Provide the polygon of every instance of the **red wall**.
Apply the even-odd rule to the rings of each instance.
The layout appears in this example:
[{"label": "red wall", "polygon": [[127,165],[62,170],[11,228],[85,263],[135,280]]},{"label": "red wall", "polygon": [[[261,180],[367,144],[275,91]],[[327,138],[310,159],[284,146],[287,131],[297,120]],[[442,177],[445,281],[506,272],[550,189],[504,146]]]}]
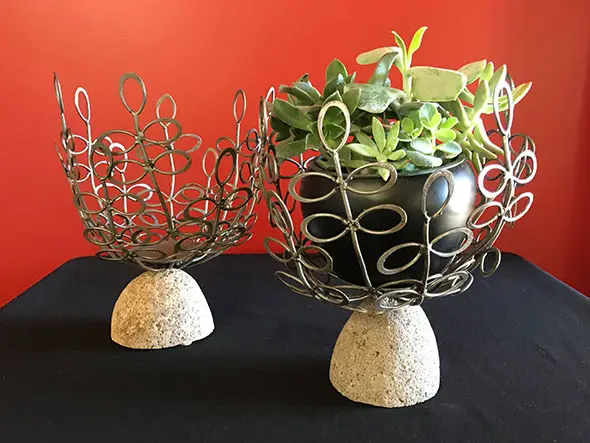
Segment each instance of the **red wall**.
[{"label": "red wall", "polygon": [[[52,86],[52,71],[58,71],[70,108],[75,87],[83,84],[91,96],[95,128],[107,129],[129,123],[117,97],[118,77],[130,69],[143,76],[153,101],[165,91],[174,94],[180,109],[178,117],[185,128],[198,132],[211,145],[218,136],[232,133],[231,101],[236,88],[245,88],[250,98],[250,111],[256,112],[256,100],[269,86],[291,81],[307,70],[320,84],[326,64],[336,55],[352,68],[358,52],[393,43],[389,31],[394,28],[407,38],[422,24],[430,27],[415,63],[454,67],[485,57],[497,63],[506,63],[517,81],[532,80],[535,87],[517,111],[516,128],[533,136],[537,143],[540,171],[530,188],[537,196],[531,213],[501,237],[500,247],[518,253],[582,291],[590,294],[589,280],[584,274],[590,243],[584,219],[589,216],[588,179],[582,174],[589,154],[585,142],[587,114],[582,106],[590,100],[590,2],[586,0],[511,0],[442,2],[433,0],[418,2],[373,1],[369,2],[299,0],[295,1],[231,0],[203,1],[106,0],[98,1],[70,0],[0,0],[0,230],[2,234],[0,306],[68,259],[95,252],[83,239],[68,187],[52,147],[59,135],[59,121]],[[254,239],[238,252],[260,251],[266,222],[261,220]],[[358,68],[360,78],[368,78],[368,71]],[[255,116],[251,113],[248,123],[254,124]]]}]

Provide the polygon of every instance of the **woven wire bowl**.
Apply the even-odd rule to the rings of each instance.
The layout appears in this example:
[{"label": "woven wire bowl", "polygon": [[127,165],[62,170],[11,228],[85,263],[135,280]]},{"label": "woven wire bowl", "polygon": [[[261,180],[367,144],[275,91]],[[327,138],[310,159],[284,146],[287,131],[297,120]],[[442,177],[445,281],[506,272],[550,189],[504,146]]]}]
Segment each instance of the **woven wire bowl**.
[{"label": "woven wire bowl", "polygon": [[[494,273],[501,261],[501,253],[494,245],[504,226],[513,224],[527,213],[533,203],[533,194],[520,189],[534,178],[537,168],[534,143],[529,136],[512,132],[514,105],[512,98],[513,83],[509,78],[495,87],[493,102],[496,128],[489,131],[489,135],[497,139],[504,152],[503,156],[485,163],[477,176],[477,204],[465,225],[432,238],[430,224],[443,214],[454,192],[453,175],[444,169],[432,171],[426,180],[420,196],[423,234],[421,242],[394,244],[376,262],[379,273],[388,276],[386,283],[375,285],[370,278],[364,254],[358,238],[359,231],[366,235],[385,235],[393,231],[376,232],[362,225],[362,218],[366,213],[377,210],[394,211],[401,215],[399,225],[392,229],[403,230],[408,221],[403,207],[391,204],[369,207],[360,215],[355,217],[350,210],[350,195],[362,192],[354,187],[354,178],[360,178],[363,170],[376,167],[388,168],[391,173],[390,177],[376,193],[395,186],[398,174],[391,164],[376,162],[357,168],[345,175],[339,167],[335,169],[335,175],[307,169],[314,157],[289,159],[280,165],[275,156],[274,136],[268,128],[269,116],[266,104],[274,99],[274,91],[270,92],[262,106],[262,118],[260,132],[265,136],[259,179],[274,235],[264,239],[267,252],[276,260],[286,265],[286,269],[276,273],[279,279],[296,293],[331,303],[346,309],[364,312],[381,313],[411,305],[419,305],[425,300],[463,293],[473,283],[473,272],[478,269],[486,278]],[[345,144],[350,132],[350,116],[345,105],[339,102],[330,102],[321,109],[318,121],[318,129],[326,155],[339,165],[339,152]],[[301,179],[311,176],[319,176],[334,182],[334,189],[325,195],[314,199],[315,203],[339,194],[347,216],[330,213],[312,214],[302,218],[299,205],[312,201],[299,193]],[[364,278],[364,285],[349,283],[344,275],[336,275],[333,264],[340,258],[332,255],[322,246],[346,235],[352,243],[358,264]],[[346,131],[341,143],[336,149],[329,146],[323,134],[323,119],[327,111],[338,107],[345,117]],[[309,223],[322,217],[341,221],[343,231],[333,238],[317,238],[309,229]],[[426,208],[431,185],[438,180],[445,180],[447,185],[447,197],[440,207],[433,211]],[[396,269],[387,268],[386,262],[391,255],[405,248],[417,250],[414,258]],[[438,251],[435,245],[446,235],[462,235],[461,245],[451,251]],[[421,278],[401,278],[401,273],[422,263]],[[432,273],[430,263],[435,256],[446,258],[446,264],[440,272]],[[500,111],[499,102],[503,96],[508,103],[508,110]]]},{"label": "woven wire bowl", "polygon": [[[97,255],[107,260],[132,262],[148,270],[167,268],[183,268],[212,259],[232,247],[242,244],[250,239],[256,219],[255,206],[257,198],[257,166],[260,138],[253,128],[241,139],[241,127],[246,108],[246,95],[238,89],[233,102],[233,113],[236,129],[236,138],[220,137],[214,147],[203,149],[201,137],[192,133],[183,133],[180,123],[176,119],[176,103],[170,94],[164,94],[157,100],[154,117],[143,125],[142,118],[146,113],[147,95],[145,84],[136,73],[126,73],[119,81],[119,96],[132,121],[132,130],[114,129],[94,135],[91,125],[90,97],[84,88],[77,88],[74,95],[74,105],[84,129],[77,134],[72,132],[66,121],[63,96],[58,78],[54,75],[54,84],[62,125],[59,144],[56,148],[64,171],[72,189],[74,203],[84,226],[83,237],[99,248]],[[128,104],[124,88],[127,82],[134,82],[140,92],[140,104],[134,107]],[[201,164],[194,165],[193,157],[198,150],[203,151]]]}]

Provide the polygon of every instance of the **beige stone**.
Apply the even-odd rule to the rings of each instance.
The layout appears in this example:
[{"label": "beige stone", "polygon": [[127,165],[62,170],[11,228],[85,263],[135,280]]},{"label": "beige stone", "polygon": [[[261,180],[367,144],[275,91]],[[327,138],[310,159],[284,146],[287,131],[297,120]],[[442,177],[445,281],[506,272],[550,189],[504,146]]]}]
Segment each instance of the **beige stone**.
[{"label": "beige stone", "polygon": [[126,347],[136,349],[157,349],[190,344],[195,341],[205,338],[214,331],[214,323],[209,306],[197,282],[187,272],[177,269],[169,269],[160,271],[147,271],[137,277],[123,290],[114,307],[111,322],[111,337],[114,342]]},{"label": "beige stone", "polygon": [[440,366],[438,350],[435,336],[429,321],[421,307],[414,306],[378,315],[354,312],[343,328],[337,340],[331,360],[330,377],[333,386],[343,395],[353,401],[388,408],[407,406],[423,402],[433,397],[438,391],[440,380]]}]

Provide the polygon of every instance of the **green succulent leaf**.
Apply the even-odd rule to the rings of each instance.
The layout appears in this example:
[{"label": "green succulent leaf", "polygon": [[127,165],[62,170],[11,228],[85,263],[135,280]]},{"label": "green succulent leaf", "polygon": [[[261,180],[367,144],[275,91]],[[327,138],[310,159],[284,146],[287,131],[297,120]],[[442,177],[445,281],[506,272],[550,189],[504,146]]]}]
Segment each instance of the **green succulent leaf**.
[{"label": "green succulent leaf", "polygon": [[460,145],[454,141],[448,141],[448,142],[441,144],[437,146],[437,150],[443,153],[445,158],[453,158],[462,153],[462,149]]},{"label": "green succulent leaf", "polygon": [[402,119],[401,124],[401,129],[402,129],[404,133],[409,134],[414,130],[414,123],[413,119],[409,117],[406,117]]},{"label": "green succulent leaf", "polygon": [[435,156],[424,154],[420,152],[408,151],[406,154],[407,158],[416,166],[424,168],[433,168],[441,166],[443,161],[441,158]]},{"label": "green succulent leaf", "polygon": [[354,133],[354,135],[356,138],[360,143],[370,147],[372,149],[376,152],[378,153],[380,151],[375,143],[371,138],[361,131]]},{"label": "green succulent leaf", "polygon": [[275,141],[278,142],[284,141],[292,136],[290,132],[277,132],[277,134],[275,137]]},{"label": "green succulent leaf", "polygon": [[273,103],[272,112],[274,116],[292,127],[304,130],[309,131],[313,123],[307,116],[296,107],[284,100],[280,99],[275,99]]},{"label": "green succulent leaf", "polygon": [[419,138],[417,139],[412,141],[410,145],[412,149],[421,153],[426,154],[431,154],[435,152],[433,145],[433,144],[430,139],[423,138]]},{"label": "green succulent leaf", "polygon": [[[512,94],[513,101],[514,105],[518,104],[527,94],[530,90],[532,86],[532,82],[528,82],[520,85],[513,89]],[[499,97],[498,103],[500,112],[504,111],[508,109],[508,99],[504,96]],[[487,114],[491,114],[494,112],[492,103],[484,108],[483,112]]]},{"label": "green succulent leaf", "polygon": [[494,70],[494,65],[492,61],[488,62],[486,66],[482,72],[480,76],[480,80],[484,80],[488,82],[490,81],[492,76],[493,76]]},{"label": "green succulent leaf", "polygon": [[461,99],[470,104],[473,105],[474,100],[474,96],[473,93],[466,88],[464,89],[463,89],[459,95],[459,99]]},{"label": "green succulent leaf", "polygon": [[400,54],[400,49],[395,47],[381,47],[383,48],[378,48],[361,54],[356,57],[356,62],[361,65],[365,65],[377,63],[384,55],[392,53]]},{"label": "green succulent leaf", "polygon": [[357,108],[359,104],[360,98],[360,94],[361,94],[359,89],[353,89],[345,92],[342,96],[342,100],[346,106],[351,115]]},{"label": "green succulent leaf", "polygon": [[404,71],[408,69],[409,68],[408,63],[408,54],[406,46],[404,41],[398,33],[394,31],[392,31],[392,33],[401,53],[400,52],[401,57],[400,62],[401,60],[402,66]]},{"label": "green succulent leaf", "polygon": [[459,128],[464,129],[469,126],[470,122],[469,116],[467,114],[466,110],[464,106],[460,101],[456,100],[456,101],[447,102],[443,103],[443,107],[448,111],[455,117],[458,119]]},{"label": "green succulent leaf", "polygon": [[344,146],[351,150],[355,153],[366,157],[375,158],[379,155],[378,151],[370,146],[365,145],[360,143],[350,143]]},{"label": "green succulent leaf", "polygon": [[467,80],[467,84],[471,84],[478,79],[485,68],[488,60],[481,60],[474,62],[470,63],[460,68],[459,71],[466,76]]},{"label": "green succulent leaf", "polygon": [[489,81],[489,85],[490,97],[488,101],[491,101],[491,97],[493,94],[497,85],[502,83],[505,81],[507,73],[507,65],[501,65],[494,73]]},{"label": "green succulent leaf", "polygon": [[412,139],[414,139],[420,136],[423,130],[422,126],[420,126],[416,128],[408,135],[410,135]]},{"label": "green succulent leaf", "polygon": [[381,122],[376,117],[372,117],[372,130],[373,138],[380,152],[384,151],[386,144],[385,130]]},{"label": "green succulent leaf", "polygon": [[304,73],[297,81],[298,82],[302,82],[309,83],[309,75],[308,73]]},{"label": "green succulent leaf", "polygon": [[403,159],[403,160],[392,162],[392,163],[396,170],[401,170],[408,166],[407,165],[411,164],[409,160],[407,159]]},{"label": "green succulent leaf", "polygon": [[270,120],[270,125],[273,130],[283,134],[285,133],[289,133],[290,126],[284,122],[273,115],[271,115]]},{"label": "green succulent leaf", "polygon": [[299,155],[305,152],[306,146],[306,139],[295,140],[291,139],[287,139],[275,145],[275,151],[276,157],[280,160],[291,158]]},{"label": "green succulent leaf", "polygon": [[371,77],[368,82],[369,84],[382,85],[386,85],[390,71],[395,59],[399,55],[396,53],[388,53],[381,58],[377,64],[373,73]]},{"label": "green succulent leaf", "polygon": [[293,96],[298,99],[301,104],[306,105],[314,105],[315,101],[306,91],[298,87],[292,86],[280,85],[279,92],[288,94]]},{"label": "green succulent leaf", "polygon": [[293,86],[306,92],[314,101],[314,103],[318,101],[320,99],[321,95],[319,91],[314,87],[312,85],[309,81],[306,82],[300,81],[293,83]]},{"label": "green succulent leaf", "polygon": [[451,117],[447,119],[440,125],[441,130],[442,129],[451,129],[458,123],[458,119],[455,117]]},{"label": "green succulent leaf", "polygon": [[318,151],[324,148],[322,143],[318,135],[312,133],[308,133],[305,140],[306,142],[306,150],[316,150]]},{"label": "green succulent leaf", "polygon": [[472,118],[477,118],[483,109],[487,104],[489,99],[490,91],[487,80],[480,79],[475,95],[474,99],[473,108],[473,114]]},{"label": "green succulent leaf", "polygon": [[336,123],[324,123],[323,130],[325,136],[327,140],[338,140],[342,137],[345,132],[345,128],[340,125]]},{"label": "green succulent leaf", "polygon": [[403,91],[379,85],[361,84],[353,83],[344,87],[344,92],[354,89],[360,90],[360,95],[358,109],[374,114],[378,114],[382,113],[393,103],[403,103],[407,98]]},{"label": "green succulent leaf", "polygon": [[325,78],[327,83],[328,82],[335,78],[340,74],[345,78],[349,75],[344,64],[339,60],[336,57],[328,66],[326,70]]},{"label": "green succulent leaf", "polygon": [[424,34],[428,28],[426,26],[422,26],[424,27],[419,28],[415,33],[408,48],[408,56],[410,57],[420,48]]},{"label": "green succulent leaf", "polygon": [[407,155],[406,154],[405,150],[401,149],[393,151],[389,155],[388,153],[387,159],[391,161],[396,161],[401,159],[405,157]]},{"label": "green succulent leaf", "polygon": [[420,169],[415,165],[413,164],[409,158],[408,159],[407,158],[408,162],[403,168],[403,172],[408,172],[410,173],[418,171]]},{"label": "green succulent leaf", "polygon": [[377,173],[379,174],[384,181],[387,181],[389,178],[391,173],[389,169],[383,168],[376,168]]},{"label": "green succulent leaf", "polygon": [[[331,94],[331,95],[327,97],[323,100],[322,105],[324,105],[332,101],[343,101],[343,98],[339,91],[336,91]],[[341,113],[341,111],[339,109],[335,108],[334,109]]]},{"label": "green succulent leaf", "polygon": [[467,77],[460,72],[446,69],[423,66],[409,68],[408,73],[412,79],[412,94],[415,99],[419,101],[432,102],[443,102],[456,100],[466,85]]},{"label": "green succulent leaf", "polygon": [[418,112],[419,114],[420,121],[423,122],[429,123],[432,118],[437,112],[437,110],[435,106],[431,103],[424,103],[420,108]]},{"label": "green succulent leaf", "polygon": [[345,83],[348,84],[354,83],[354,82],[356,78],[356,72],[351,73],[353,74],[348,75],[345,79]]},{"label": "green succulent leaf", "polygon": [[440,128],[436,131],[435,135],[436,139],[437,139],[444,143],[452,141],[456,138],[456,132],[449,128]]},{"label": "green succulent leaf", "polygon": [[391,152],[395,150],[398,144],[399,140],[398,138],[400,130],[400,123],[399,121],[394,123],[387,134],[386,143],[386,149]]},{"label": "green succulent leaf", "polygon": [[336,76],[326,83],[323,92],[323,97],[328,97],[337,91],[342,92],[342,89],[345,84],[344,77],[343,75],[339,73]]}]

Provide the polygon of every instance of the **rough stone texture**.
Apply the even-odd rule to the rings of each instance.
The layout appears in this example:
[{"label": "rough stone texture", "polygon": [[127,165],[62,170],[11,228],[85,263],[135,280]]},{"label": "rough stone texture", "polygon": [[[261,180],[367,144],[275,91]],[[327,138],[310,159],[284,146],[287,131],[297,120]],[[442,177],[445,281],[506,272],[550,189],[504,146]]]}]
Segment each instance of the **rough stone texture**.
[{"label": "rough stone texture", "polygon": [[160,271],[147,271],[137,277],[123,290],[114,307],[111,323],[111,337],[113,341],[125,347],[137,349],[157,349],[190,344],[195,341],[205,338],[214,331],[214,323],[209,306],[197,282],[187,273],[178,269],[171,269]]},{"label": "rough stone texture", "polygon": [[440,366],[438,350],[435,336],[427,317],[421,307],[415,306],[379,315],[353,313],[343,328],[337,340],[332,356],[330,370],[330,379],[334,387],[344,396],[354,401],[389,408],[407,406],[423,402],[433,397],[438,391],[440,380]]}]

